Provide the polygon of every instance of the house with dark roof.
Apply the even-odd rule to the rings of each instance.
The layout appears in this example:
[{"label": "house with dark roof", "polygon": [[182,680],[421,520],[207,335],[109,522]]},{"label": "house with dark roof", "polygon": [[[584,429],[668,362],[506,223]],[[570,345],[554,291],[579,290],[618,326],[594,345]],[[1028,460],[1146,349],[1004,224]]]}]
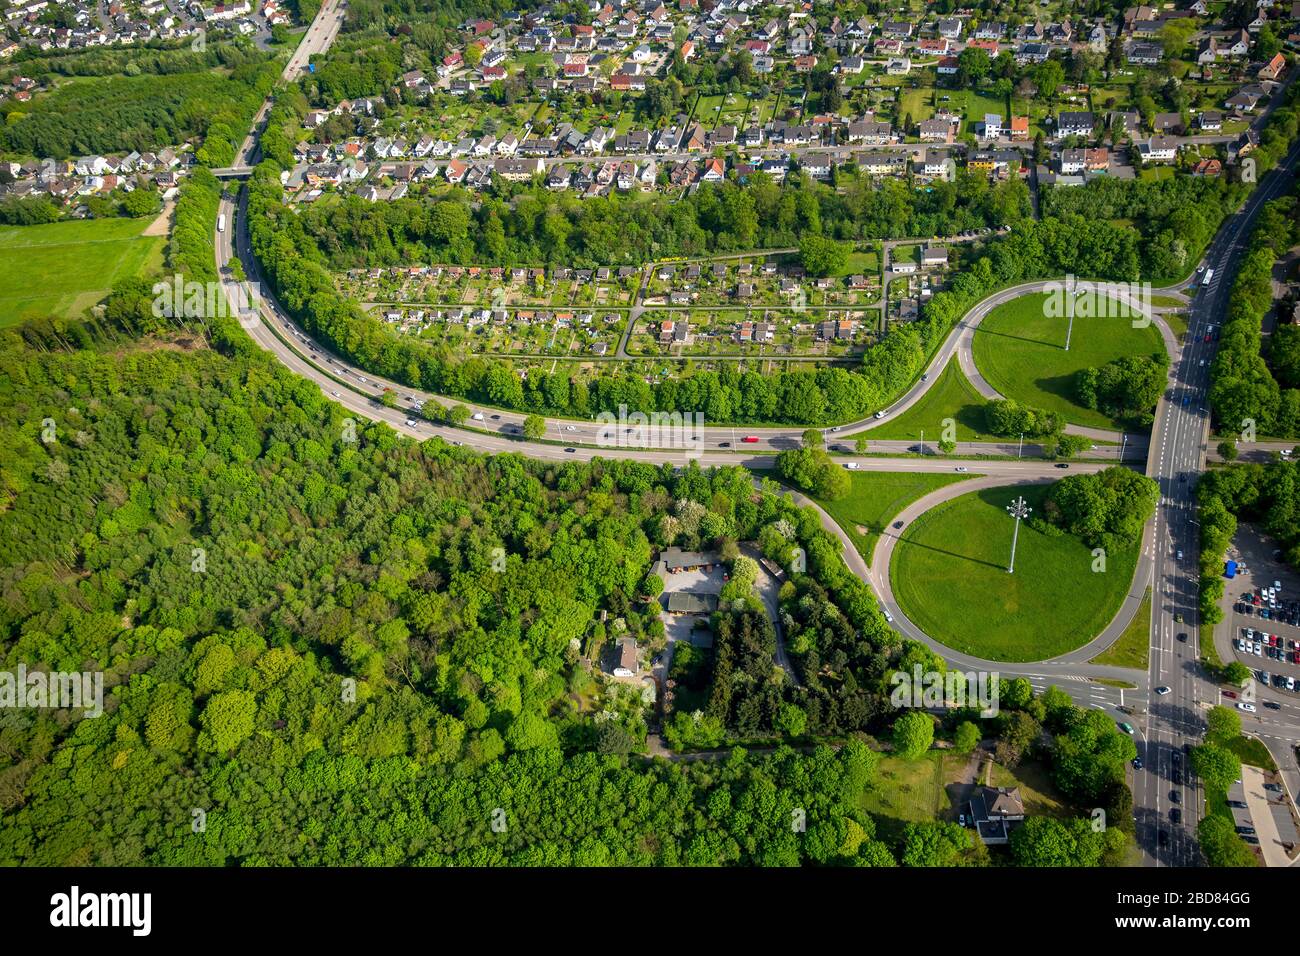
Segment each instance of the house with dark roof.
[{"label": "house with dark roof", "polygon": [[987,845],[1000,845],[1009,842],[1011,830],[1025,819],[1024,805],[1018,788],[1010,788],[982,786],[976,789],[967,805],[968,822],[976,831],[982,842]]}]

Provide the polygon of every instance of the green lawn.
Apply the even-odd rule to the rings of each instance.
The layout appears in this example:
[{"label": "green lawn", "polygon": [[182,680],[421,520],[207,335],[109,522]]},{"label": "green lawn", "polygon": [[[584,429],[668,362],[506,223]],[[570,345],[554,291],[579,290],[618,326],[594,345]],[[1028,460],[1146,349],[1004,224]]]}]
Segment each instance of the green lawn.
[{"label": "green lawn", "polygon": [[1096,664],[1135,668],[1145,671],[1149,661],[1151,609],[1151,589],[1148,588],[1135,616],[1119,639],[1091,662]]},{"label": "green lawn", "polygon": [[1005,506],[1021,493],[1039,515],[1048,486],[1042,485],[987,489],[962,496],[927,512],[913,523],[894,552],[890,570],[893,592],[903,611],[930,636],[959,651],[999,661],[1032,661],[1050,658],[1081,646],[1101,632],[1113,617],[1127,593],[1137,559],[1138,545],[1108,555],[1105,573],[1093,573],[1094,557],[1080,539],[1068,535],[1048,536],[1021,522],[1014,575],[1006,573],[1014,525]]},{"label": "green lawn", "polygon": [[949,362],[920,400],[900,415],[865,433],[869,439],[918,439],[924,430],[928,442],[939,440],[946,419],[951,418],[956,423],[956,441],[996,441],[998,437],[985,433],[984,400],[962,373],[958,362],[954,359]]},{"label": "green lawn", "polygon": [[[1047,316],[1047,294],[1033,294],[1018,298],[995,309],[978,325],[972,347],[977,368],[993,387],[1006,396],[1040,408],[1058,411],[1069,421],[1084,426],[1120,429],[1120,425],[1101,413],[1084,407],[1074,402],[1074,381],[1078,371],[1130,355],[1150,355],[1164,350],[1160,334],[1153,324],[1135,329],[1129,315],[1105,318],[1075,316],[1069,351],[1064,348],[1069,321],[1064,315]],[[1109,312],[1121,311],[1117,305],[1110,303]]]},{"label": "green lawn", "polygon": [[165,237],[141,237],[151,219],[109,219],[65,222],[32,226],[0,226],[0,327],[14,325],[31,318],[47,316],[70,317],[78,315],[104,298],[118,279],[159,266]]},{"label": "green lawn", "polygon": [[864,559],[870,564],[872,550],[880,534],[896,515],[911,503],[937,489],[972,476],[953,474],[859,472],[850,474],[852,491],[849,497],[838,501],[818,501],[821,505],[840,525],[850,537]]}]

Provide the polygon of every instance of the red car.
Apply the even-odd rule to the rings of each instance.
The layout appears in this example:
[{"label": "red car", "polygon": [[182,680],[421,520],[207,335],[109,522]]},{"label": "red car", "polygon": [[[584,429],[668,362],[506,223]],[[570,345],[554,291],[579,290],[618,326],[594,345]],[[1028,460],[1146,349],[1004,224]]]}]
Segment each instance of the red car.
[{"label": "red car", "polygon": [[1211,334],[1207,332],[1204,336],[1203,342],[1207,343],[1211,343]]},{"label": "red car", "polygon": [[1227,690],[1223,690],[1222,694],[1226,697],[1234,699],[1238,696],[1235,692]]},{"label": "red car", "polygon": [[742,442],[747,443],[757,443],[761,440],[756,436],[746,436],[741,439]]}]

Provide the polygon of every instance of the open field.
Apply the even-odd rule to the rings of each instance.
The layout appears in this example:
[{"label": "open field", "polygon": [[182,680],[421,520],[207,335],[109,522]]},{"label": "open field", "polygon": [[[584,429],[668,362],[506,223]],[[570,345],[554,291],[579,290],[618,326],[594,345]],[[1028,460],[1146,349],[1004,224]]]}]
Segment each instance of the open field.
[{"label": "open field", "polygon": [[0,327],[18,324],[33,317],[75,317],[105,297],[118,279],[160,266],[165,238],[141,236],[152,220],[148,218],[73,221],[31,226],[0,226]]},{"label": "open field", "polygon": [[871,553],[880,534],[895,516],[912,502],[937,489],[972,476],[968,475],[911,473],[862,472],[850,474],[852,489],[850,496],[839,501],[819,501],[822,507],[832,515],[850,537],[864,559],[870,564]]},{"label": "open field", "polygon": [[1075,317],[1069,352],[1064,349],[1069,321],[1065,316],[1046,316],[1047,294],[1022,296],[993,310],[977,328],[973,342],[974,359],[982,375],[1002,394],[1032,406],[1059,412],[1070,422],[1086,426],[1120,429],[1120,425],[1104,415],[1075,403],[1074,394],[1075,375],[1082,369],[1100,366],[1124,356],[1149,355],[1163,351],[1162,337],[1153,324],[1136,329],[1128,313],[1112,302],[1108,311],[1126,313],[1112,317]]},{"label": "open field", "polygon": [[1109,554],[1105,573],[1093,573],[1093,555],[1080,539],[1069,535],[1048,536],[1021,522],[1014,575],[1006,573],[1014,528],[1005,506],[1021,493],[1039,515],[1048,486],[990,488],[949,501],[921,516],[905,531],[895,551],[890,570],[893,590],[901,608],[925,633],[961,652],[999,661],[1033,661],[1051,658],[1077,648],[1098,635],[1113,618],[1128,590],[1137,559],[1137,546]]}]

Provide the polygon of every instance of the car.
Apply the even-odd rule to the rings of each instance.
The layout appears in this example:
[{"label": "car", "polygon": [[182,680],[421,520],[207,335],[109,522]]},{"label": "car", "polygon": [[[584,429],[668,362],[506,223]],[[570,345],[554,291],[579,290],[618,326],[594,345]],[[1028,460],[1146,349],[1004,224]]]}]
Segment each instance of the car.
[{"label": "car", "polygon": [[571,424],[565,426],[565,430],[571,432],[576,431],[576,427]]},{"label": "car", "polygon": [[966,814],[960,812],[957,816],[957,822],[958,826],[966,826]]},{"label": "car", "polygon": [[1166,846],[1169,842],[1169,835],[1167,831],[1163,829],[1157,829],[1157,843],[1161,846]]},{"label": "car", "polygon": [[873,416],[876,420],[881,419],[886,416],[884,411],[877,411]]},{"label": "car", "polygon": [[1178,824],[1181,822],[1181,810],[1177,807],[1170,808],[1169,818],[1171,823]]},{"label": "car", "polygon": [[846,462],[844,465],[845,468],[852,470],[858,469],[859,465],[857,462]]},{"label": "car", "polygon": [[1177,550],[1176,555],[1176,560],[1181,561],[1183,560],[1183,550]]},{"label": "car", "polygon": [[1211,333],[1207,332],[1204,336],[1203,341],[1206,343],[1210,343],[1212,339]]},{"label": "car", "polygon": [[1172,689],[1167,686],[1160,686],[1155,689],[1155,693],[1160,696],[1168,695]]},{"label": "car", "polygon": [[1243,835],[1241,838],[1243,842],[1247,843],[1249,845],[1259,845],[1258,837],[1254,835]]},{"label": "car", "polygon": [[1071,466],[1067,463],[1057,463],[1054,467],[1061,469],[1067,469]]},{"label": "car", "polygon": [[928,373],[923,373],[921,376],[921,381],[923,382],[928,381]]},{"label": "car", "polygon": [[1278,702],[1267,700],[1262,702],[1263,706],[1267,709],[1274,710],[1280,710],[1281,706]]},{"label": "car", "polygon": [[837,432],[840,430],[840,426],[835,426],[831,428],[830,427],[830,432],[833,433]]},{"label": "car", "polygon": [[1204,358],[1203,358],[1199,360],[1198,366],[1200,367],[1204,367],[1205,363],[1205,362]]},{"label": "car", "polygon": [[1230,699],[1237,699],[1237,693],[1233,691],[1224,689],[1226,690],[1222,690],[1222,695]]},{"label": "car", "polygon": [[1183,407],[1188,406],[1189,402],[1189,396],[1183,395],[1181,403]]},{"label": "car", "polygon": [[1252,646],[1252,653],[1257,656],[1260,656],[1262,653],[1262,645],[1256,641]]},{"label": "car", "polygon": [[1253,704],[1243,701],[1239,701],[1237,705],[1238,709],[1248,713],[1256,713],[1257,709]]},{"label": "car", "polygon": [[1171,790],[1169,796],[1171,803],[1177,804],[1181,803],[1181,792],[1177,790]]},{"label": "car", "polygon": [[1184,622],[1183,614],[1180,612],[1176,612],[1174,616],[1175,622],[1180,624]]},{"label": "car", "polygon": [[719,443],[718,447],[723,448],[727,448],[731,447],[731,442],[727,441],[724,441]]},{"label": "car", "polygon": [[1143,766],[1142,757],[1138,756],[1132,759],[1132,765],[1135,769],[1140,770]]},{"label": "car", "polygon": [[1198,274],[1203,272],[1207,265],[1203,262],[1197,265],[1196,271]]},{"label": "car", "polygon": [[576,448],[572,447],[567,447],[563,450],[567,453],[576,453]]},{"label": "car", "polygon": [[893,618],[891,613],[887,610],[882,612],[887,622],[893,623]]},{"label": "car", "polygon": [[745,436],[740,440],[744,443],[758,443],[760,440],[758,436]]},{"label": "car", "polygon": [[1247,809],[1248,805],[1243,800],[1230,799],[1226,801],[1228,807],[1240,809]]},{"label": "car", "polygon": [[1280,784],[1272,783],[1263,783],[1263,789],[1271,792],[1282,793],[1283,789]]},{"label": "car", "polygon": [[896,529],[901,529],[904,525],[904,521],[901,520],[894,522],[893,527]]},{"label": "car", "polygon": [[414,420],[409,418],[405,420],[405,426],[413,428],[417,426],[417,422]]},{"label": "car", "polygon": [[337,398],[341,397],[339,391],[335,390],[331,392],[332,396]]},{"label": "car", "polygon": [[1131,736],[1135,736],[1135,730],[1128,722],[1120,722],[1118,725],[1123,732]]},{"label": "car", "polygon": [[492,420],[499,420],[501,419],[501,415],[499,414],[494,414],[490,416]]},{"label": "car", "polygon": [[1252,835],[1256,833],[1256,831],[1252,826],[1246,825],[1236,825],[1236,833],[1243,835]]},{"label": "car", "polygon": [[954,470],[958,473],[967,473],[969,469],[965,466],[956,466]]},{"label": "car", "polygon": [[1171,766],[1171,781],[1175,784],[1181,785],[1183,781],[1182,770],[1181,766],[1177,765]]},{"label": "car", "polygon": [[1182,753],[1176,750],[1171,752],[1171,760],[1173,765],[1180,765],[1182,758]]},{"label": "car", "polygon": [[1188,639],[1188,636],[1186,632],[1179,632],[1177,635],[1177,639],[1179,642],[1186,643]]}]

